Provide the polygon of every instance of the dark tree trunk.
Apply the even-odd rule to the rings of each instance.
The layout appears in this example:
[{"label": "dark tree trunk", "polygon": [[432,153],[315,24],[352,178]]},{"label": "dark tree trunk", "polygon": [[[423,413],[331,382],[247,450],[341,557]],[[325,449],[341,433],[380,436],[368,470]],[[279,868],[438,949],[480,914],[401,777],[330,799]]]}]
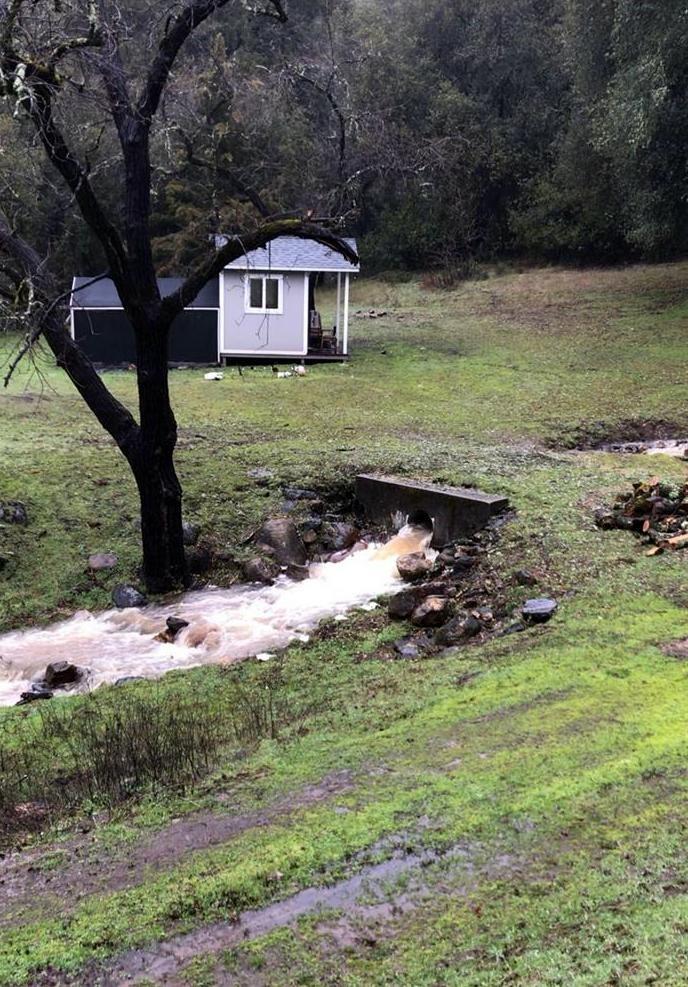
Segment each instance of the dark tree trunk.
[{"label": "dark tree trunk", "polygon": [[[357,255],[341,238],[299,219],[274,221],[241,238],[230,236],[222,246],[202,254],[179,290],[161,300],[156,278],[150,233],[151,193],[150,131],[177,55],[195,30],[230,0],[185,0],[171,15],[148,66],[139,99],[134,106],[129,95],[135,87],[125,72],[118,41],[118,24],[101,21],[100,4],[90,4],[86,34],[54,33],[50,18],[36,20],[41,38],[35,40],[33,52],[25,55],[28,39],[23,20],[23,7],[31,7],[27,0],[17,0],[0,6],[0,78],[17,96],[15,117],[21,107],[31,120],[47,158],[62,176],[86,222],[100,242],[136,340],[139,421],[110,393],[92,364],[66,330],[58,303],[65,302],[68,293],[59,295],[41,257],[0,218],[0,249],[17,263],[20,275],[26,274],[44,305],[34,332],[28,332],[23,354],[43,332],[59,364],[65,369],[91,411],[116,442],[131,467],[140,494],[144,577],[149,591],[164,592],[189,583],[183,543],[181,487],[173,463],[178,430],[169,399],[167,353],[169,329],[173,321],[210,279],[218,276],[227,263],[281,235],[311,236],[356,261]],[[66,57],[80,49],[95,49],[94,64],[100,75],[111,116],[119,137],[123,159],[124,236],[111,220],[91,184],[89,159],[81,159],[62,130],[55,104],[70,77],[57,70]],[[281,0],[269,0],[265,12],[283,23],[287,18]],[[264,203],[247,189],[246,194],[262,215],[268,211]],[[340,113],[340,169],[345,149],[344,120]]]},{"label": "dark tree trunk", "polygon": [[175,469],[172,450],[168,447],[159,449],[148,466],[132,467],[140,497],[144,582],[151,593],[167,592],[183,585],[188,587],[189,579],[184,553],[182,525],[182,491]]},{"label": "dark tree trunk", "polygon": [[144,579],[147,587],[153,593],[165,592],[189,583],[183,543],[182,510],[182,489],[174,466],[174,455],[177,439],[177,424],[171,407],[168,382],[167,348],[168,330],[150,322],[145,328],[139,325],[135,329],[137,344],[137,374],[139,398],[140,430],[134,454],[129,460],[140,495]]}]

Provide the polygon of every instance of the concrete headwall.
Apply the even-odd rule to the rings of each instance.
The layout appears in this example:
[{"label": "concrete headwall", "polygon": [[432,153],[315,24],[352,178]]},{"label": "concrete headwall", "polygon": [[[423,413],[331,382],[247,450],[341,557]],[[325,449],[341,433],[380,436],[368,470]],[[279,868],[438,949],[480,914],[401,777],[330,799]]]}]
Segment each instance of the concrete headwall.
[{"label": "concrete headwall", "polygon": [[471,488],[458,488],[419,483],[392,477],[362,474],[356,478],[356,497],[368,519],[391,528],[399,512],[406,517],[421,512],[429,516],[433,524],[433,547],[442,547],[458,537],[468,535],[480,529],[495,515],[507,509],[509,505],[508,499],[502,496],[487,494]]}]

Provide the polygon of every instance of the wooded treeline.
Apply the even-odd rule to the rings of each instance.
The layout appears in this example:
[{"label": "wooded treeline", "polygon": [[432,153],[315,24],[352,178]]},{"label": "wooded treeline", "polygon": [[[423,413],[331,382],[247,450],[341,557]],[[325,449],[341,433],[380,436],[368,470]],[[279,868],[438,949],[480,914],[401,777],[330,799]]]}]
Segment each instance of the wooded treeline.
[{"label": "wooded treeline", "polygon": [[[342,217],[345,230],[359,235],[366,270],[441,267],[463,270],[476,260],[514,255],[561,260],[611,261],[633,257],[660,258],[684,252],[688,246],[688,7],[671,0],[289,0],[287,24],[266,23],[245,3],[232,4],[197,33],[178,65],[152,136],[155,248],[160,272],[182,273],[195,246],[210,233],[249,228],[259,215],[288,214]],[[19,231],[51,257],[64,274],[97,272],[107,266],[43,154],[27,155],[27,124],[11,119],[17,104],[10,101],[0,112],[0,199]],[[63,122],[91,167],[91,179],[115,216],[120,208],[120,180],[112,130],[105,122],[97,93],[88,101],[73,77],[74,113]],[[123,0],[121,18],[130,27],[133,59],[147,30],[160,30],[173,5]]]}]

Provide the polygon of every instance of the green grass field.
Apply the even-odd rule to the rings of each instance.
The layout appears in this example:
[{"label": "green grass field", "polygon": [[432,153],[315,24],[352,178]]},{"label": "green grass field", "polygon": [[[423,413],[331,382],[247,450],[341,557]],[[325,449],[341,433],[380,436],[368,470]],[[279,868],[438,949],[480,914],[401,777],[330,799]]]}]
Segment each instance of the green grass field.
[{"label": "green grass field", "polygon": [[[264,517],[280,509],[282,483],[340,487],[361,471],[380,470],[507,493],[516,511],[491,558],[515,606],[533,591],[511,583],[512,572],[527,566],[541,574],[538,592],[556,595],[561,609],[549,625],[428,660],[390,662],[386,645],[404,629],[364,613],[283,654],[277,674],[250,661],[229,671],[201,669],[130,687],[151,704],[191,697],[210,712],[264,694],[268,675],[284,725],[279,734],[228,747],[205,779],[186,789],[138,796],[111,812],[87,803],[0,862],[0,984],[119,983],[135,972],[141,983],[275,985],[611,985],[688,983],[688,854],[686,836],[688,681],[685,665],[662,652],[662,645],[688,636],[688,552],[648,558],[632,535],[595,529],[593,510],[635,481],[656,473],[673,481],[686,477],[685,462],[566,450],[582,436],[623,433],[629,422],[665,422],[688,435],[685,389],[688,263],[593,271],[536,270],[501,274],[445,292],[423,290],[418,284],[360,281],[351,307],[387,309],[384,319],[353,319],[351,363],[311,368],[304,379],[276,380],[268,369],[227,371],[222,382],[208,383],[199,369],[172,372],[172,392],[180,428],[178,460],[187,514],[214,544],[242,557],[241,539]],[[37,369],[23,368],[0,399],[0,499],[20,499],[30,512],[28,527],[0,526],[0,612],[4,629],[107,606],[112,584],[134,576],[138,560],[135,494],[124,463],[60,374],[40,357]],[[308,888],[322,888],[323,911],[278,917],[258,936],[209,935],[212,927]],[[370,883],[343,903],[333,892],[342,882],[411,851],[426,856],[425,865]],[[39,712],[32,708],[0,714],[7,747],[29,743]],[[121,562],[113,575],[88,575],[85,559],[93,551],[115,551]],[[111,372],[107,383],[126,402],[134,398],[133,374]],[[269,487],[258,487],[247,472],[260,465],[274,471]],[[76,716],[84,701],[77,698],[60,702]]]}]

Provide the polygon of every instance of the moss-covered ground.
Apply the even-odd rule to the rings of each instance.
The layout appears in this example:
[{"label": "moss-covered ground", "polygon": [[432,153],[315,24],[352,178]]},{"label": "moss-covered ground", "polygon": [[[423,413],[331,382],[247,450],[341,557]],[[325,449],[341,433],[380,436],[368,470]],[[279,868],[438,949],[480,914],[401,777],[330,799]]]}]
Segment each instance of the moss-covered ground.
[{"label": "moss-covered ground", "polygon": [[[269,369],[226,372],[223,382],[206,383],[198,370],[174,371],[172,389],[181,429],[179,467],[186,490],[186,512],[218,544],[240,555],[240,542],[262,517],[280,509],[282,483],[340,485],[362,470],[382,470],[507,492],[516,510],[489,562],[507,582],[513,607],[533,591],[510,582],[513,571],[526,566],[540,573],[539,591],[558,597],[559,614],[545,626],[422,661],[389,661],[385,644],[402,632],[379,615],[360,614],[311,643],[286,651],[274,689],[285,727],[277,735],[232,751],[194,788],[135,800],[108,816],[89,805],[0,862],[0,876],[13,891],[0,906],[0,984],[119,983],[136,968],[129,952],[187,934],[167,974],[144,962],[142,977],[171,984],[531,985],[685,984],[688,980],[688,855],[686,837],[688,674],[661,646],[688,635],[688,553],[648,558],[632,535],[595,529],[593,508],[651,472],[678,481],[687,465],[670,459],[559,451],[583,432],[612,433],[627,421],[671,421],[688,432],[685,392],[688,263],[590,272],[543,270],[508,273],[445,292],[425,292],[415,283],[365,282],[357,284],[353,307],[387,309],[385,318],[353,320],[351,363],[311,368],[304,379],[275,380]],[[23,371],[1,399],[0,499],[19,498],[29,509],[29,526],[0,528],[2,625],[7,628],[106,605],[112,583],[134,573],[137,561],[134,490],[121,460],[59,374],[44,361],[40,377]],[[433,849],[438,858],[336,908],[288,921],[219,950],[195,932],[311,887],[330,887],[392,856]],[[264,690],[266,670],[249,661],[228,671],[201,669],[130,688],[164,703],[179,688],[198,694],[209,708]],[[204,815],[245,820],[212,844],[184,843],[146,865],[146,849]],[[113,576],[88,576],[85,558],[97,551],[115,550],[121,563]],[[127,402],[133,399],[132,374],[112,372],[107,381]],[[15,731],[38,713],[5,710],[0,722]],[[261,465],[274,473],[268,486],[257,485],[248,472]],[[111,877],[128,860],[138,861],[125,880]]]}]

